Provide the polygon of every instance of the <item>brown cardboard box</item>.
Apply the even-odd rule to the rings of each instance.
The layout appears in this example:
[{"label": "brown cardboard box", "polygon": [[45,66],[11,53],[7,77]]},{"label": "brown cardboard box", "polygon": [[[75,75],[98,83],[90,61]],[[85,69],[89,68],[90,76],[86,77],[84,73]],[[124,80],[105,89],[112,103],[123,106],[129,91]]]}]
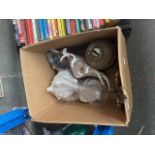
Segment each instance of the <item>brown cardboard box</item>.
[{"label": "brown cardboard box", "polygon": [[[98,30],[82,33],[78,35],[69,36],[62,38],[41,42],[37,44],[31,46],[27,46],[21,49],[21,60],[23,76],[26,94],[29,110],[31,116],[33,121],[47,123],[68,123],[91,124],[113,125],[120,126],[125,126],[129,123],[131,115],[133,103],[132,100],[132,96],[130,76],[128,64],[126,47],[125,43],[125,39],[120,28],[118,27]],[[103,108],[93,106],[89,104],[81,104],[80,102],[70,103],[62,103],[58,102],[56,98],[50,94],[46,93],[46,88],[49,86],[50,82],[54,76],[54,72],[51,68],[47,60],[45,55],[48,50],[79,45],[86,43],[99,38],[106,38],[117,41],[118,53],[118,60],[122,87],[124,94],[127,97],[124,101],[124,109],[117,107],[115,103],[107,103]]]}]

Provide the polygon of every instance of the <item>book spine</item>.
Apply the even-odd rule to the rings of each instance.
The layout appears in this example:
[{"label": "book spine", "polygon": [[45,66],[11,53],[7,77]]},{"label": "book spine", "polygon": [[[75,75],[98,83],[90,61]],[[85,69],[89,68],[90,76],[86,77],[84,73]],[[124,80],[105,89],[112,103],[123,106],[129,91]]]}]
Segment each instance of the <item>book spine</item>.
[{"label": "book spine", "polygon": [[36,19],[36,27],[37,37],[38,41],[42,40],[40,38],[40,31],[39,26],[38,19]]},{"label": "book spine", "polygon": [[43,25],[43,29],[44,39],[48,39],[49,35],[48,37],[48,31],[47,20],[46,19],[42,19]]},{"label": "book spine", "polygon": [[79,33],[80,33],[80,27],[79,20],[77,19],[75,19],[76,28],[76,32]]},{"label": "book spine", "polygon": [[84,24],[84,19],[79,19],[80,23],[80,28],[82,32],[86,31],[85,22]]},{"label": "book spine", "polygon": [[24,24],[23,19],[20,19],[21,31],[22,32],[23,44],[25,44],[26,40],[25,36],[24,35]]},{"label": "book spine", "polygon": [[76,34],[76,28],[74,19],[70,19],[70,24],[72,36],[74,34]]},{"label": "book spine", "polygon": [[29,19],[29,23],[30,31],[30,35],[31,41],[30,39],[31,44],[34,44],[34,40],[33,29],[32,19]]},{"label": "book spine", "polygon": [[35,19],[32,19],[33,30],[34,40],[35,43],[38,42],[37,32],[36,21]]},{"label": "book spine", "polygon": [[64,36],[62,34],[61,22],[61,19],[57,19],[58,28],[59,36],[60,37]]},{"label": "book spine", "polygon": [[54,21],[55,23],[54,19],[51,19],[51,23],[53,35],[53,37],[57,37],[56,36],[55,24]]},{"label": "book spine", "polygon": [[18,30],[19,41],[21,45],[22,44],[24,43],[24,37],[22,29],[22,24],[21,26],[22,22],[21,24],[21,19],[17,19],[16,21]]},{"label": "book spine", "polygon": [[42,20],[40,19],[38,19],[39,28],[40,32],[39,30],[40,34],[40,40],[43,40],[44,38],[43,25]]},{"label": "book spine", "polygon": [[48,30],[49,38],[52,39],[53,38],[52,29],[51,20],[49,19],[47,20],[48,26]]},{"label": "book spine", "polygon": [[22,26],[23,24],[22,29],[23,29],[24,41],[25,45],[28,45],[27,37],[26,33],[26,29],[25,20],[23,18],[22,22]]},{"label": "book spine", "polygon": [[86,20],[85,24],[86,22],[86,28],[87,30],[91,30],[93,28],[91,19],[86,19],[85,22]]},{"label": "book spine", "polygon": [[30,34],[29,22],[27,18],[25,21],[26,29],[26,31],[28,43],[29,46],[31,43],[30,39],[31,41]]},{"label": "book spine", "polygon": [[54,23],[56,32],[56,37],[59,37],[58,27],[58,23],[57,19],[54,19]]},{"label": "book spine", "polygon": [[105,23],[104,19],[100,19],[99,21],[100,23],[100,27],[104,27]]},{"label": "book spine", "polygon": [[58,37],[59,35],[58,34],[58,30],[57,19],[51,19],[51,20],[52,27],[53,37]]},{"label": "book spine", "polygon": [[53,35],[53,37],[57,37],[56,36],[55,23],[54,19],[51,19],[51,23]]},{"label": "book spine", "polygon": [[71,30],[70,23],[70,19],[66,19],[65,22],[66,20],[66,26],[67,34],[70,35],[71,35]]},{"label": "book spine", "polygon": [[66,29],[65,20],[63,19],[61,19],[61,22],[62,34],[63,37],[66,36]]},{"label": "book spine", "polygon": [[92,19],[93,28],[95,28],[93,29],[97,28],[97,24],[96,19]]},{"label": "book spine", "polygon": [[97,28],[101,28],[100,27],[99,19],[96,19],[96,22]]}]

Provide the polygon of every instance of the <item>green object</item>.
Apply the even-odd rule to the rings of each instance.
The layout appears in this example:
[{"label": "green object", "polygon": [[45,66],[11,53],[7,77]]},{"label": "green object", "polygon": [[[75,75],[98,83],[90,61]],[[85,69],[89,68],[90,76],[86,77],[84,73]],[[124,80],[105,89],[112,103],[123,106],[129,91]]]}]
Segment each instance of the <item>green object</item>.
[{"label": "green object", "polygon": [[86,31],[84,20],[85,19],[79,19],[78,22],[79,20],[80,30],[82,32]]},{"label": "green object", "polygon": [[73,125],[71,126],[64,131],[64,134],[67,135],[85,135],[87,131],[87,127],[83,125]]},{"label": "green object", "polygon": [[80,24],[78,19],[75,19],[76,27],[77,34],[78,33],[80,33]]}]

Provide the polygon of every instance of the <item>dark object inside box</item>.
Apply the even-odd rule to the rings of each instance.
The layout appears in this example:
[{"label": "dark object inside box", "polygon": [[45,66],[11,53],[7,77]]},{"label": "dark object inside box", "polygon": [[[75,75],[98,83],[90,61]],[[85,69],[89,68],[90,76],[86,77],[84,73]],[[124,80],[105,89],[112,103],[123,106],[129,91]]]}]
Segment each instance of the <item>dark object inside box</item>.
[{"label": "dark object inside box", "polygon": [[[109,83],[110,90],[102,92],[102,101],[106,99],[109,100],[116,102],[119,107],[123,106],[123,102],[124,96],[121,90],[121,84],[120,80],[118,64],[118,60],[116,59],[117,53],[116,43],[106,39],[95,40],[94,41],[83,44],[65,49],[52,49],[47,55],[48,61],[51,65],[52,68],[58,73],[63,70],[67,69],[71,66],[72,66],[71,71],[73,74],[73,76],[79,80],[95,77],[94,74],[84,73],[85,72],[89,72],[89,70],[84,68],[83,66],[87,63],[88,64],[88,68],[92,67],[95,69],[91,72],[93,72],[97,71],[97,69],[101,71],[101,74],[105,74]],[[93,87],[89,87],[89,89],[85,89],[84,91],[81,91],[82,95],[80,94],[82,97],[84,93],[86,98],[84,100],[80,98],[81,101],[85,101],[90,103],[95,101],[95,96],[92,95],[97,92],[89,90],[92,89],[96,89]],[[64,100],[69,101],[69,96],[67,96],[67,99],[64,98],[60,94],[62,92],[58,91],[56,94],[52,85],[55,85],[53,81],[51,85],[52,89],[51,93],[55,95],[58,99],[59,100]],[[63,79],[58,82],[63,81],[61,86],[57,89],[62,89],[62,91],[68,91],[68,89],[63,89],[63,88],[65,81],[64,82],[62,75],[66,80],[66,74],[61,73],[61,78]],[[78,97],[72,97],[76,95],[73,91],[71,101],[75,99],[76,101]],[[69,58],[69,59],[61,59],[64,57],[63,53],[64,51]],[[80,68],[77,63],[73,68],[73,65],[76,61],[80,64]],[[97,98],[96,101],[93,105],[100,105],[101,107],[101,104],[97,104]],[[94,100],[89,98],[94,97]],[[71,61],[69,66],[69,62],[67,60]],[[71,87],[69,86],[67,85],[67,87]],[[67,51],[69,51],[69,52],[68,54]],[[68,55],[70,53],[69,57]],[[85,82],[84,81],[83,86]],[[100,89],[100,87],[97,88]],[[88,80],[91,81],[93,80]],[[101,103],[101,98],[100,101]]]}]

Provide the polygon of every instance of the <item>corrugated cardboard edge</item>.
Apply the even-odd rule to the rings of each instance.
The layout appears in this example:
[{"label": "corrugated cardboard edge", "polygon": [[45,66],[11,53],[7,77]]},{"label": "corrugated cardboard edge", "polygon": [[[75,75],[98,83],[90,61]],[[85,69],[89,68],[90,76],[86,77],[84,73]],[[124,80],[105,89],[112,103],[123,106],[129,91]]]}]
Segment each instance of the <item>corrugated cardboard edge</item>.
[{"label": "corrugated cardboard edge", "polygon": [[75,124],[88,125],[103,125],[110,126],[123,127],[127,127],[127,124],[124,124],[120,123],[122,124],[115,123],[117,124],[113,123],[108,123],[110,124],[106,123],[107,124],[103,123],[100,123],[100,124],[92,122],[93,123],[89,122],[90,123],[86,122],[82,123],[81,122],[77,123],[79,122],[75,123],[72,123],[68,121],[63,121],[63,123],[62,122],[54,121],[56,122],[52,121],[52,122],[42,120],[42,121],[35,119],[32,118],[31,120],[32,122],[36,122],[41,123],[39,122],[44,123],[48,123],[57,124]]},{"label": "corrugated cardboard edge", "polygon": [[[21,68],[23,79],[24,88],[25,92],[25,95],[27,94],[26,89],[25,77],[26,75],[25,76],[24,65],[22,60],[22,56],[24,52],[25,52],[27,51],[23,48],[20,48],[19,50],[20,54],[20,58],[21,66],[22,70]],[[28,101],[27,101],[27,105],[29,110],[30,117],[31,115],[31,110],[29,106]],[[27,99],[27,97],[27,96],[26,97],[26,101]]]},{"label": "corrugated cardboard edge", "polygon": [[133,101],[132,90],[130,74],[129,68],[127,55],[127,51],[125,41],[125,39],[123,35],[122,31],[120,27],[116,27],[118,28],[118,54],[119,66],[121,81],[122,85],[122,89],[124,94],[126,98],[124,102],[125,107],[126,119],[126,124],[127,126],[130,121],[133,105]]}]

